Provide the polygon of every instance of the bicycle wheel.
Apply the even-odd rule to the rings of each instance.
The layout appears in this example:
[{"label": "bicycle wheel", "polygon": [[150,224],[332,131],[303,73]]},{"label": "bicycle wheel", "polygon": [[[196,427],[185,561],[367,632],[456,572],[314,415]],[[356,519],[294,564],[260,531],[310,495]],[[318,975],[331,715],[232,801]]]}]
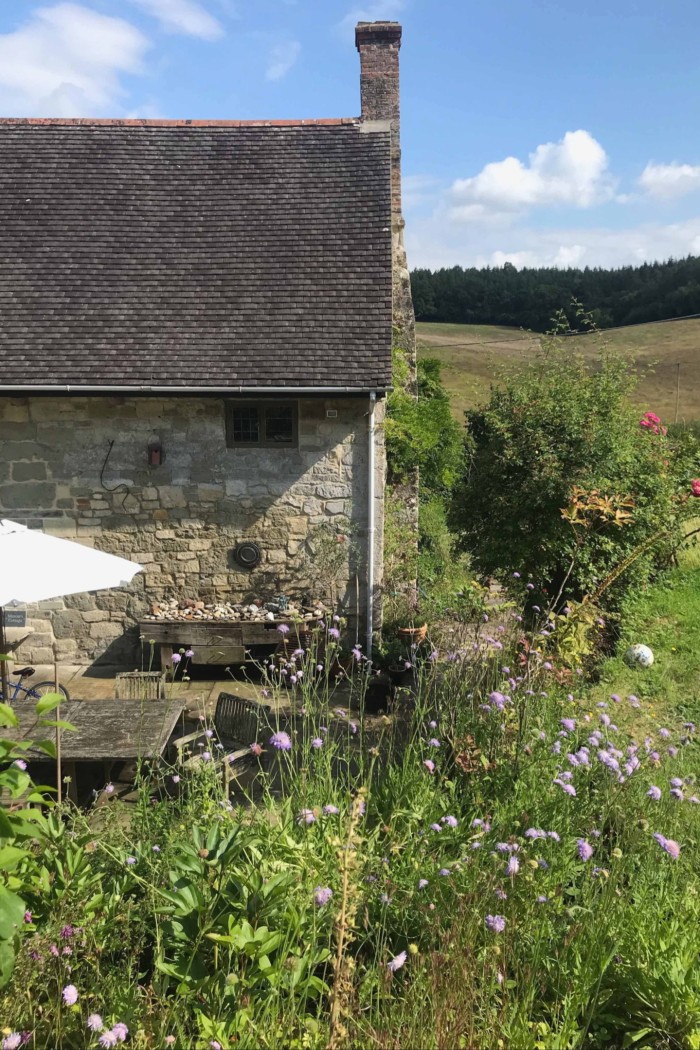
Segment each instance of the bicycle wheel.
[{"label": "bicycle wheel", "polygon": [[[36,700],[48,693],[56,693],[56,688],[55,683],[47,680],[36,683],[26,692],[29,699]],[[64,686],[59,684],[58,691],[66,700],[70,699],[69,693]]]}]

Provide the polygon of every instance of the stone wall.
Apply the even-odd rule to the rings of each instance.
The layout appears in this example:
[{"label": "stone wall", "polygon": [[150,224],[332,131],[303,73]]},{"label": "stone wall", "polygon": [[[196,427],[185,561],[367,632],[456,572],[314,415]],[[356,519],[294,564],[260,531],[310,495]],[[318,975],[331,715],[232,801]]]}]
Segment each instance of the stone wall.
[{"label": "stone wall", "polygon": [[[360,617],[365,606],[367,502],[367,398],[300,400],[298,448],[226,448],[223,400],[212,398],[66,397],[0,398],[0,515],[137,561],[145,567],[128,589],[70,596],[29,608],[27,626],[34,632],[17,652],[16,659],[41,663],[57,659],[70,662],[100,661],[133,668],[141,663],[136,624],[156,599],[171,596],[233,601],[269,596],[280,589],[297,597],[308,591],[338,602],[354,617],[359,580]],[[381,583],[384,470],[383,402],[377,404],[376,574]],[[243,539],[256,541],[264,553],[258,569],[244,572],[232,559],[232,549]],[[148,466],[147,445],[155,435],[161,441],[165,459],[161,466]],[[28,632],[13,628],[8,633],[11,642]]]}]

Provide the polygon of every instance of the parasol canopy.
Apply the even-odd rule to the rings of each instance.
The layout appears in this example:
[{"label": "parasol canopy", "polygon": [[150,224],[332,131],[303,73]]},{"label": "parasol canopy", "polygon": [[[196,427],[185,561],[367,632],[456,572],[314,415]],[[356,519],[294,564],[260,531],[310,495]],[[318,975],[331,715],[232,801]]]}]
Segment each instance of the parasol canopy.
[{"label": "parasol canopy", "polygon": [[30,603],[81,592],[126,586],[142,568],[139,564],[83,545],[79,543],[49,535],[8,520],[0,520],[0,607],[13,603]]}]

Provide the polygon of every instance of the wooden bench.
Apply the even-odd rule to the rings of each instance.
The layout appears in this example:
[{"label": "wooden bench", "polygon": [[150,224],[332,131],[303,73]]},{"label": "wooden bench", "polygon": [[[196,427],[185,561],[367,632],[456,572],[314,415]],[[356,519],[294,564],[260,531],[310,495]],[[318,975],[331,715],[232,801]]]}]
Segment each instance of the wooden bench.
[{"label": "wooden bench", "polygon": [[237,779],[237,771],[231,768],[232,764],[256,757],[249,746],[257,742],[260,731],[268,726],[269,706],[222,691],[218,696],[213,722],[214,736],[208,737],[204,728],[173,740],[172,744],[175,749],[178,763],[189,766],[202,764],[201,751],[209,750],[217,741],[226,753],[222,758],[213,760],[222,768],[225,785]]}]

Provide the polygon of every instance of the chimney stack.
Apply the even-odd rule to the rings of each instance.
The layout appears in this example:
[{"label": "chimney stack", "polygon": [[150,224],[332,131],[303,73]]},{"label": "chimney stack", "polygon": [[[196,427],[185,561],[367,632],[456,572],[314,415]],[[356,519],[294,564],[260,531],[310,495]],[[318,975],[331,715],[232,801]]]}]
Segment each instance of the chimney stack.
[{"label": "chimney stack", "polygon": [[361,119],[367,122],[388,121],[391,129],[392,197],[392,211],[397,220],[401,215],[401,183],[399,57],[402,29],[398,22],[381,21],[377,22],[361,22],[357,24],[355,34],[356,46],[360,54],[361,68],[360,82],[361,88]]}]

